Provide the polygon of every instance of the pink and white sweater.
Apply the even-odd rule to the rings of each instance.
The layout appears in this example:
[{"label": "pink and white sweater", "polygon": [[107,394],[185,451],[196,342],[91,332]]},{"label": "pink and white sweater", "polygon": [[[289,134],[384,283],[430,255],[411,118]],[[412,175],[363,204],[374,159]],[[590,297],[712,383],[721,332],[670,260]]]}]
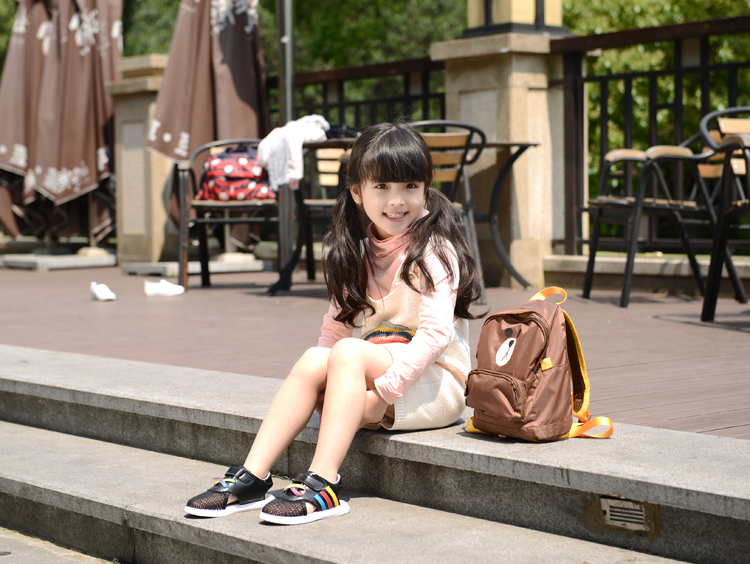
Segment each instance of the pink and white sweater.
[{"label": "pink and white sweater", "polygon": [[[433,252],[428,253],[425,261],[435,286],[434,291],[426,292],[418,271],[414,274],[421,292],[421,302],[418,308],[418,324],[413,338],[405,347],[403,353],[396,356],[393,364],[385,374],[375,380],[375,385],[378,392],[387,403],[392,404],[413,384],[418,381],[425,369],[439,359],[456,335],[454,328],[458,264],[456,254],[450,242],[444,241],[455,276],[452,285],[445,267]],[[376,302],[389,295],[403,282],[398,274],[406,256],[409,232],[380,241],[375,237],[371,226],[367,233],[369,237],[365,242],[365,249],[370,255],[374,270],[368,281],[368,296]],[[325,316],[318,345],[330,348],[341,339],[353,336],[353,328],[334,319],[339,310],[332,302]],[[461,349],[458,356],[468,358],[468,342],[458,344]],[[456,377],[465,380],[466,376],[462,368],[459,375],[455,370],[449,370]],[[465,361],[456,364],[463,367]]]}]

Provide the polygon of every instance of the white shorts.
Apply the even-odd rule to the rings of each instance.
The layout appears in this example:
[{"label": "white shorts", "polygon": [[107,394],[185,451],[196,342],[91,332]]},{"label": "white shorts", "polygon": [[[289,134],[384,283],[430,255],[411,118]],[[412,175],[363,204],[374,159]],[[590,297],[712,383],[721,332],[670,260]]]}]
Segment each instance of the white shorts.
[{"label": "white shorts", "polygon": [[[465,408],[464,388],[449,371],[434,363],[426,369],[418,381],[408,388],[402,397],[393,404],[395,415],[393,419],[387,416],[377,425],[388,430],[419,430],[439,428],[454,424],[459,419]],[[385,346],[395,361],[408,345],[401,343],[388,343],[377,346]]]}]

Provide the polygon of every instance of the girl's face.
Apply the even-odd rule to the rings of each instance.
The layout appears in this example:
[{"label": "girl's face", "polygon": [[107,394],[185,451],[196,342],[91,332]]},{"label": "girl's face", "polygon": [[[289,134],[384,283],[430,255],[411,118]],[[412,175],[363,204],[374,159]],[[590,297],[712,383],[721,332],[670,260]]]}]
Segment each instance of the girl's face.
[{"label": "girl's face", "polygon": [[420,181],[408,182],[377,182],[367,180],[360,186],[352,185],[351,192],[355,202],[363,207],[366,214],[373,223],[376,236],[381,240],[404,233],[419,216],[425,204],[426,190],[425,183]]}]

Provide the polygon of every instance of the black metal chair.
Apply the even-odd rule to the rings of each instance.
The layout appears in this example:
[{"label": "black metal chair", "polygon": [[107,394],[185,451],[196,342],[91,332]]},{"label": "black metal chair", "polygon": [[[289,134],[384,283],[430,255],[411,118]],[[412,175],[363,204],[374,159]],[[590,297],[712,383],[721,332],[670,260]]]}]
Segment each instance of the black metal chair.
[{"label": "black metal chair", "polygon": [[[627,243],[627,256],[620,302],[620,307],[627,307],[631,290],[641,217],[645,213],[666,213],[671,217],[677,229],[700,293],[704,295],[705,285],[686,227],[692,220],[715,226],[717,222],[716,207],[716,190],[709,190],[708,183],[715,151],[709,142],[713,142],[707,127],[678,146],[655,146],[644,152],[642,158],[636,153],[618,155],[607,163],[600,176],[600,192],[598,197],[589,201],[589,208],[594,210],[589,259],[584,281],[583,298],[589,298],[593,280],[595,261],[605,210],[613,210],[625,216]],[[610,195],[609,190],[609,181],[612,177],[610,168],[618,162],[642,162],[635,195]],[[682,186],[678,186],[679,193],[673,195],[659,166],[666,162],[677,162],[679,167],[686,163],[691,172],[694,181],[689,191],[684,193]],[[729,271],[739,300],[746,300],[743,287],[732,265]],[[695,154],[688,146],[700,139],[708,146],[701,152]],[[648,185],[653,184],[650,197],[645,197]],[[710,114],[704,118],[706,124],[717,115]]]},{"label": "black metal chair", "polygon": [[[198,234],[201,285],[208,288],[211,284],[210,277],[207,226],[212,225],[257,224],[273,224],[279,226],[280,202],[274,199],[262,200],[226,201],[216,200],[197,200],[193,198],[196,192],[196,181],[193,168],[198,158],[204,158],[210,154],[211,149],[243,144],[256,148],[260,140],[253,138],[241,138],[238,139],[221,140],[205,144],[199,147],[191,154],[189,160],[178,163],[180,208],[179,237],[179,283],[188,289],[188,251],[190,244],[188,233],[191,226],[196,225]],[[190,218],[191,210],[195,212],[196,218]],[[239,217],[235,213],[247,214]]]},{"label": "black metal chair", "polygon": [[[730,232],[737,229],[748,230],[748,224],[737,224],[735,220],[739,216],[750,212],[750,120],[743,120],[744,124],[725,118],[720,125],[723,133],[733,127],[738,133],[724,137],[719,144],[714,142],[712,147],[718,154],[722,154],[724,158],[720,189],[717,224],[714,235],[710,264],[701,316],[701,321],[714,322],[716,306],[720,288],[723,267],[726,266],[731,277],[734,267],[731,260],[731,252],[728,244]],[[707,116],[701,122],[701,131],[707,129],[706,118],[715,117],[720,119],[726,116],[750,112],[750,107],[740,107],[716,112]],[[736,296],[741,303],[747,303],[741,297]]]}]

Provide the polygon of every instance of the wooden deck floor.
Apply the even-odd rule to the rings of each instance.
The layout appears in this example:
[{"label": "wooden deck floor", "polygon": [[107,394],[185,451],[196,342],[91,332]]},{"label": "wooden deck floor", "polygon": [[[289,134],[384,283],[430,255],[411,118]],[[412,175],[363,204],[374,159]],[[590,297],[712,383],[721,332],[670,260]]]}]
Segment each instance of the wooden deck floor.
[{"label": "wooden deck floor", "polygon": [[[303,274],[296,274],[294,289],[272,298],[264,294],[266,287],[277,277],[272,273],[214,275],[212,289],[200,289],[198,277],[191,277],[191,292],[176,298],[147,298],[143,293],[144,277],[123,275],[118,267],[95,269],[40,272],[0,269],[0,343],[13,345],[278,378],[283,378],[302,352],[315,344],[327,302],[322,277],[315,283],[306,282]],[[700,323],[701,300],[635,293],[627,310],[616,306],[618,295],[614,292],[594,292],[592,300],[582,300],[579,290],[571,290],[566,307],[580,334],[592,386],[591,413],[608,416],[616,422],[750,439],[750,306],[719,299],[715,324]],[[490,287],[487,291],[491,313],[525,301],[533,292]],[[108,303],[93,302],[88,294],[90,281],[105,283],[117,294],[117,301]],[[472,341],[476,344],[482,320],[472,322]]]}]

